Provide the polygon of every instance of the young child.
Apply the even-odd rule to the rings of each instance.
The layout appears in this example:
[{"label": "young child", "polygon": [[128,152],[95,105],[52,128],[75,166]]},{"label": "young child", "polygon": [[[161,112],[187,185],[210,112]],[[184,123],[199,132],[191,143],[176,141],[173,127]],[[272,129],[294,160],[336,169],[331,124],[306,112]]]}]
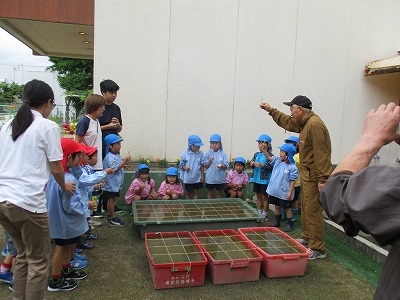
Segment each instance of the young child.
[{"label": "young child", "polygon": [[249,182],[253,182],[253,192],[255,192],[257,197],[257,208],[260,213],[265,217],[265,221],[268,221],[268,195],[266,191],[270,178],[272,170],[272,167],[267,160],[262,150],[267,146],[272,150],[271,144],[272,140],[271,137],[266,134],[262,134],[257,141],[258,142],[259,152],[255,153],[253,157],[250,162],[250,167],[254,170]]},{"label": "young child", "polygon": [[234,168],[227,173],[226,180],[226,185],[227,187],[226,192],[230,198],[243,198],[243,190],[249,181],[248,175],[245,171],[245,167],[246,161],[243,157],[236,157],[234,161]]},{"label": "young child", "polygon": [[154,187],[156,182],[150,177],[149,173],[150,169],[147,164],[141,164],[137,167],[137,171],[135,173],[135,178],[132,182],[125,196],[125,200],[127,204],[131,204],[132,201],[141,200],[153,200],[157,199],[157,194]]},{"label": "young child", "polygon": [[123,168],[126,163],[132,159],[128,154],[123,160],[119,154],[121,147],[121,143],[122,139],[117,135],[113,134],[110,134],[105,137],[106,149],[106,155],[103,161],[103,169],[114,168],[114,173],[106,177],[105,183],[105,187],[103,189],[103,199],[108,197],[107,206],[109,226],[123,226],[125,223],[120,218],[115,216],[115,198],[119,197],[119,193],[122,188],[123,183],[124,179],[124,170]]},{"label": "young child", "polygon": [[193,194],[193,199],[198,199],[198,190],[203,187],[204,179],[204,170],[205,158],[203,153],[199,148],[204,145],[202,142],[200,137],[196,135],[190,135],[188,138],[188,147],[186,151],[181,155],[179,168],[180,167],[181,171],[180,175],[185,187],[186,199],[190,199]]},{"label": "young child", "polygon": [[[85,107],[87,114],[79,120],[76,128],[75,137],[75,141],[78,143],[82,143],[88,146],[97,148],[99,155],[96,164],[92,166],[95,171],[103,171],[102,156],[103,149],[102,140],[103,142],[101,126],[98,119],[102,116],[105,109],[106,101],[102,95],[95,94],[91,94],[86,97],[85,103]],[[94,211],[93,216],[94,217],[98,218],[102,217],[101,209]]]},{"label": "young child", "polygon": [[85,213],[88,208],[87,202],[82,201],[78,182],[69,170],[79,165],[84,148],[84,144],[79,144],[72,140],[67,138],[61,138],[61,145],[63,152],[62,164],[64,169],[66,182],[76,182],[76,191],[72,194],[63,191],[52,174],[46,186],[46,196],[50,227],[50,238],[54,240],[55,244],[55,248],[52,263],[52,274],[48,286],[48,291],[68,291],[76,288],[77,284],[76,280],[80,280],[86,278],[86,272],[76,270],[71,267],[71,260],[73,260],[75,253],[75,245],[81,235],[85,233],[88,229],[88,224],[86,220]]},{"label": "young child", "polygon": [[[295,181],[295,184],[294,197],[291,204],[292,218],[293,222],[297,221],[299,213],[299,205],[298,201],[300,198],[300,173],[298,177]],[[296,153],[294,156],[294,160],[297,168],[299,168],[299,162],[300,164],[299,157],[299,138],[295,136],[291,136],[287,139],[283,141],[286,143],[289,143],[296,147]],[[281,208],[282,217],[282,221],[286,219],[286,215],[285,211]]]},{"label": "young child", "polygon": [[225,171],[229,165],[226,153],[224,152],[222,147],[221,136],[218,134],[213,134],[210,138],[210,149],[206,152],[205,157],[206,164],[205,162],[204,166],[206,169],[206,178],[205,176],[206,183],[206,187],[208,190],[207,198],[209,199],[213,198],[213,193],[215,189],[216,198],[222,198],[222,192],[225,188],[225,181],[226,175]]},{"label": "young child", "polygon": [[[97,236],[91,232],[90,225],[95,226],[100,226],[102,223],[91,219],[90,215],[93,210],[97,210],[97,201],[92,199],[92,194],[94,187],[98,188],[101,187],[102,183],[106,176],[114,172],[113,168],[108,168],[103,171],[94,171],[92,167],[89,164],[89,157],[93,158],[90,160],[92,164],[96,162],[97,156],[97,148],[85,146],[85,151],[82,155],[82,167],[79,166],[73,169],[73,174],[78,180],[81,191],[82,200],[87,201],[89,208],[86,214],[89,226],[89,229],[86,233],[86,239],[90,240],[97,239]],[[78,243],[78,247],[81,248],[80,246]]]},{"label": "young child", "polygon": [[158,195],[159,199],[166,200],[175,200],[183,196],[183,189],[178,177],[178,169],[174,167],[170,167],[166,170],[166,174],[165,181],[162,182],[158,190]]},{"label": "young child", "polygon": [[270,203],[275,205],[275,222],[271,225],[274,227],[279,227],[281,219],[280,207],[284,208],[287,216],[287,226],[284,230],[287,232],[293,231],[293,224],[291,208],[291,201],[293,201],[295,180],[298,176],[298,170],[294,161],[293,156],[296,152],[296,148],[290,144],[283,144],[280,148],[279,146],[280,152],[279,157],[275,156],[271,156],[268,146],[264,145],[263,152],[267,159],[273,167],[270,181],[266,192],[269,194],[269,199]]}]

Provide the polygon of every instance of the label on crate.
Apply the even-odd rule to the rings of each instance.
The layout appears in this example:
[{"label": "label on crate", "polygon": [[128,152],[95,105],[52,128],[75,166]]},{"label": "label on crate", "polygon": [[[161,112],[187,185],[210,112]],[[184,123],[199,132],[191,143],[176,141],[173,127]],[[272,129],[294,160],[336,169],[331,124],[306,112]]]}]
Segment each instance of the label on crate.
[{"label": "label on crate", "polygon": [[178,275],[172,276],[170,280],[166,280],[165,283],[166,286],[183,285],[189,285],[194,283],[195,281],[195,279],[194,278],[190,278],[190,274],[181,274],[183,275]]}]

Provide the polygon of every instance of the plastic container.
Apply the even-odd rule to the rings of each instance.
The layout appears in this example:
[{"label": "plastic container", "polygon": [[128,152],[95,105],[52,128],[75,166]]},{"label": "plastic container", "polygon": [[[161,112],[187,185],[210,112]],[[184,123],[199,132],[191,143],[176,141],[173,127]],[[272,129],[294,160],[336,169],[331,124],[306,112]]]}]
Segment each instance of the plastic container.
[{"label": "plastic container", "polygon": [[309,250],[287,234],[274,227],[252,227],[248,228],[238,228],[239,233],[246,237],[258,250],[263,257],[263,260],[261,266],[261,271],[269,278],[299,276],[304,275],[308,260],[308,258],[311,253]]},{"label": "plastic container", "polygon": [[209,262],[207,269],[210,277],[214,284],[224,284],[259,280],[262,256],[248,240],[231,228],[223,230],[213,230],[195,231],[193,234],[203,249]]},{"label": "plastic container", "polygon": [[204,285],[204,280],[207,260],[200,246],[194,238],[188,231],[183,232],[145,233],[145,242],[149,265],[152,276],[153,284],[155,289],[161,289],[200,286]]}]

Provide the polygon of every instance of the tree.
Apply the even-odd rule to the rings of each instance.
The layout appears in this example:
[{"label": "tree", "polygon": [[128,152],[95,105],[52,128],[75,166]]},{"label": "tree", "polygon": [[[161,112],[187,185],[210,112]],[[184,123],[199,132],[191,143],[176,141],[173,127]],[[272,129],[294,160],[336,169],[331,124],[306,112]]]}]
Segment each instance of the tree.
[{"label": "tree", "polygon": [[93,85],[93,60],[85,59],[78,59],[58,57],[50,57],[49,60],[54,64],[46,69],[49,69],[57,74],[57,79],[60,85],[66,92],[66,112],[65,121],[69,123],[69,112],[71,104],[75,109],[77,115],[79,115],[84,105],[84,101],[88,94],[92,93]]},{"label": "tree", "polygon": [[0,85],[0,103],[3,104],[16,104],[21,98],[24,86],[25,85],[21,85],[14,83],[15,82],[9,84],[7,83],[1,82]]}]

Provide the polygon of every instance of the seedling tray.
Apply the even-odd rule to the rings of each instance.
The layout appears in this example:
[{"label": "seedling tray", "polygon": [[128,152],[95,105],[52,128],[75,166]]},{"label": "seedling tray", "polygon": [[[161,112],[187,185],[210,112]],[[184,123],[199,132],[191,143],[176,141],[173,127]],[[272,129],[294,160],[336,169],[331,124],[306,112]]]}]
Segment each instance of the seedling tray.
[{"label": "seedling tray", "polygon": [[164,232],[160,233],[145,233],[145,241],[150,270],[152,275],[153,283],[155,289],[161,289],[200,286],[204,285],[205,272],[207,261],[202,249],[195,238],[188,232]]},{"label": "seedling tray", "polygon": [[200,244],[204,251],[209,262],[207,269],[210,276],[214,284],[224,284],[259,280],[261,262],[263,259],[261,255],[256,249],[246,238],[239,234],[235,230],[229,229],[223,230],[213,230],[195,231],[193,234]]},{"label": "seedling tray", "polygon": [[220,199],[175,200],[150,200],[134,201],[132,205],[134,222],[139,228],[142,239],[146,232],[183,231],[208,230],[225,228],[226,229],[237,229],[241,227],[246,227],[257,226],[264,218],[253,208],[241,199],[233,198],[224,198]]},{"label": "seedling tray", "polygon": [[246,237],[258,250],[263,257],[263,261],[261,265],[261,271],[269,278],[281,277],[300,276],[304,275],[310,253],[309,250],[287,234],[274,227],[254,227],[252,228],[239,228],[239,233]]}]

